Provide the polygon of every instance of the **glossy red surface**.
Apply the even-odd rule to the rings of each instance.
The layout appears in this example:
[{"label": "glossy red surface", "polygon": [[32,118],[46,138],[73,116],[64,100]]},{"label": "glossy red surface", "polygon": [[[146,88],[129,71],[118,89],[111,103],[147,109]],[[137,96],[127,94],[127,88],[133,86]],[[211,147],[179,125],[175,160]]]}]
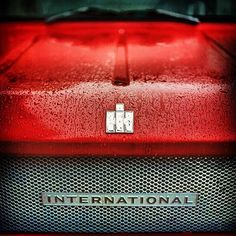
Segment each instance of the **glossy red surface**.
[{"label": "glossy red surface", "polygon": [[[236,132],[235,91],[235,53],[236,24],[203,24],[193,26],[176,23],[139,22],[95,23],[59,23],[47,26],[42,23],[26,24],[9,23],[0,25],[1,38],[0,83],[0,139],[3,151],[16,152],[21,144],[21,152],[35,153],[60,153],[60,144],[67,145],[66,150],[75,154],[103,154],[128,154],[132,153],[167,154],[169,150],[174,155],[177,149],[167,145],[186,144],[190,148],[180,148],[179,152],[191,154],[198,152],[206,154],[216,154],[217,150],[235,152]],[[124,103],[127,110],[133,110],[135,115],[135,134],[105,134],[105,111],[114,109],[116,103]],[[114,83],[114,79],[127,72],[129,85],[119,87]],[[117,56],[119,45],[125,48],[124,53]],[[37,143],[38,147],[26,149],[31,143]],[[208,143],[215,145],[214,149],[207,147]],[[117,62],[122,69],[115,70]],[[122,59],[128,61],[122,64]],[[122,144],[127,146],[122,150]],[[74,148],[67,146],[73,144]],[[45,149],[45,145],[50,147]]]}]

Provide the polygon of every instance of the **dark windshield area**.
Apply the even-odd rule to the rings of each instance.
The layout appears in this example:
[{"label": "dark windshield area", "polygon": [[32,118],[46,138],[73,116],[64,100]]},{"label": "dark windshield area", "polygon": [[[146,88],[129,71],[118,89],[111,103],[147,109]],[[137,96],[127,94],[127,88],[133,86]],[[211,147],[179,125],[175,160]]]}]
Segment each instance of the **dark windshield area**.
[{"label": "dark windshield area", "polygon": [[[44,19],[50,16],[66,11],[83,7],[100,7],[104,9],[119,11],[119,12],[132,10],[137,9],[135,10],[156,9],[161,9],[186,15],[199,17],[201,20],[208,19],[208,20],[229,19],[234,20],[236,16],[236,0],[164,0],[116,0],[118,1],[112,0],[12,0],[10,1],[0,1],[0,13],[1,19],[21,18],[22,19]],[[98,16],[102,19],[103,15]],[[144,17],[149,18],[148,14]]]}]

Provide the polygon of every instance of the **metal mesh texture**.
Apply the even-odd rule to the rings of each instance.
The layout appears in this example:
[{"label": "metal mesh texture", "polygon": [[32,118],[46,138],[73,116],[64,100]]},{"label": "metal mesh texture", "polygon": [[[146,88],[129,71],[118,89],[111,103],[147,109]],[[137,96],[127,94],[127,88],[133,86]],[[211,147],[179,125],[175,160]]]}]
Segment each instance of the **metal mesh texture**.
[{"label": "metal mesh texture", "polygon": [[[236,227],[236,158],[231,157],[166,157],[158,158],[148,157],[144,158],[124,157],[115,158],[91,157],[86,158],[64,157],[17,157],[1,157],[0,166],[1,183],[0,188],[0,231],[35,232],[148,232],[213,231],[234,231]],[[43,206],[41,200],[41,192],[69,192],[100,193],[136,193],[181,192],[193,192],[201,194],[197,207],[127,207],[97,206]]]}]

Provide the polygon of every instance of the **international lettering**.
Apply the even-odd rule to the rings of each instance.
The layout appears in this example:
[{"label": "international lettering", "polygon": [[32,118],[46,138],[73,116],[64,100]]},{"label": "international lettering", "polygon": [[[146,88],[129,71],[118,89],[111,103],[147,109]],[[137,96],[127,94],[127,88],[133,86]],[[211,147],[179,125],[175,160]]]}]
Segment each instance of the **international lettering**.
[{"label": "international lettering", "polygon": [[100,194],[90,193],[92,194],[86,193],[42,193],[42,199],[43,205],[57,205],[94,206],[196,206],[198,198],[198,193],[152,193],[138,194],[140,193],[132,194],[123,193],[117,194],[118,193],[112,194],[106,194],[104,193]]}]

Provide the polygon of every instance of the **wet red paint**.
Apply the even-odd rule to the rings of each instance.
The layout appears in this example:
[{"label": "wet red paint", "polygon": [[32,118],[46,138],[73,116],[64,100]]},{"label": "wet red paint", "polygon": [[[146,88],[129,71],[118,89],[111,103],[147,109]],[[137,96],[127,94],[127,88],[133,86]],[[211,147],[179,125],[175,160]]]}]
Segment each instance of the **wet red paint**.
[{"label": "wet red paint", "polygon": [[[85,144],[89,154],[104,154],[100,146],[109,147],[105,154],[122,154],[122,143],[127,145],[125,154],[133,153],[137,146],[144,147],[139,153],[158,153],[158,148],[166,143],[183,143],[188,145],[192,143],[199,143],[204,146],[210,143],[231,143],[230,150],[235,151],[233,147],[236,140],[235,82],[235,47],[236,29],[235,24],[201,24],[197,26],[192,26],[176,23],[91,23],[61,23],[50,25],[45,25],[41,23],[29,24],[0,24],[1,39],[0,82],[0,141],[5,142],[24,143],[37,143],[38,147],[30,151],[40,153],[40,143],[45,142],[60,144],[61,143]],[[125,103],[125,109],[134,111],[135,119],[134,134],[105,134],[105,110],[114,110],[116,103]],[[117,47],[121,31],[125,33],[129,86],[118,86],[113,83]],[[194,153],[193,149],[185,149],[182,153]],[[72,149],[73,154],[81,153],[78,148]],[[99,144],[96,148],[89,150],[89,145]],[[176,149],[167,149],[163,152],[168,155],[168,150],[172,150],[173,155]],[[54,147],[53,151],[57,154],[59,149]],[[203,153],[207,151],[203,148]]]}]

